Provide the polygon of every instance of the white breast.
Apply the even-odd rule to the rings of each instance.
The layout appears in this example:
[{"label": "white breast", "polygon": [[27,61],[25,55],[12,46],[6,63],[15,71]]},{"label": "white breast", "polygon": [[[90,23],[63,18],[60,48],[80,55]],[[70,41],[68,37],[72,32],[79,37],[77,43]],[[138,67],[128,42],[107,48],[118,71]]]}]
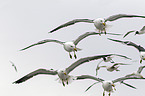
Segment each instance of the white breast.
[{"label": "white breast", "polygon": [[103,30],[106,26],[103,25],[104,22],[105,24],[105,20],[102,18],[98,18],[93,21],[94,22],[94,26],[98,29],[102,31],[103,31]]},{"label": "white breast", "polygon": [[63,74],[66,73],[64,70],[60,70],[59,72],[58,70],[58,75],[61,80],[66,80],[68,78],[68,74]]},{"label": "white breast", "polygon": [[145,57],[145,52],[140,52],[140,57],[143,61]]},{"label": "white breast", "polygon": [[103,89],[108,92],[112,91],[113,90],[112,87],[112,82],[110,81],[104,81],[102,85]]},{"label": "white breast", "polygon": [[75,46],[73,42],[65,42],[64,44],[64,48],[67,52],[71,52],[74,51]]}]

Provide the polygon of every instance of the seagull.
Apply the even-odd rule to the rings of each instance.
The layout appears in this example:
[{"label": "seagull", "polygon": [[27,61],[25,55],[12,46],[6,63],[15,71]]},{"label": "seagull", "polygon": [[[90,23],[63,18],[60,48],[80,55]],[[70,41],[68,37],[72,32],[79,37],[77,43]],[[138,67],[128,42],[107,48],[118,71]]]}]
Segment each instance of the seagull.
[{"label": "seagull", "polygon": [[126,44],[126,45],[135,47],[137,50],[138,48],[138,50],[140,54],[140,63],[142,63],[142,60],[145,60],[145,50],[142,46],[138,45],[137,45],[134,43],[130,41],[124,41],[112,39],[108,38],[108,39],[113,41],[123,43],[121,44]]},{"label": "seagull", "polygon": [[126,75],[126,77],[136,76],[140,78],[144,78],[143,77],[141,74],[142,71],[145,67],[145,66],[141,66],[139,67],[137,72],[134,72],[130,74]]},{"label": "seagull", "polygon": [[119,68],[119,65],[131,65],[129,64],[119,63],[115,63],[111,66],[99,66],[100,64],[97,65],[96,72],[96,77],[98,73],[98,70],[101,68],[105,68],[108,69],[106,70],[110,72],[117,71],[121,71],[117,68]]},{"label": "seagull", "polygon": [[117,15],[113,15],[107,18],[103,18],[91,19],[75,19],[66,23],[59,26],[49,32],[49,33],[53,33],[53,32],[58,30],[64,27],[66,27],[72,25],[76,23],[83,22],[90,23],[94,23],[94,26],[97,27],[95,28],[99,30],[99,32],[103,32],[106,33],[106,29],[107,25],[106,22],[109,21],[114,21],[121,18],[129,18],[136,17],[145,18],[145,16],[135,15],[121,14],[115,14]]},{"label": "seagull", "polygon": [[[100,33],[94,32],[87,32],[79,36],[76,40],[64,42],[58,40],[52,39],[46,39],[33,44],[27,47],[20,50],[21,51],[25,50],[34,46],[39,45],[50,42],[53,42],[63,45],[63,46],[66,52],[67,51],[68,52],[71,59],[72,59],[72,54],[71,56],[70,52],[74,52],[74,56],[76,60],[77,57],[75,53],[77,51],[83,50],[81,49],[76,47],[79,42],[83,39],[87,37],[92,35],[96,35],[100,34]],[[109,33],[107,34],[114,35],[122,35],[120,34]],[[103,33],[101,33],[101,34],[105,34]]]},{"label": "seagull", "polygon": [[[117,57],[115,56],[122,57],[121,55],[110,55],[112,56],[108,56],[101,59],[104,59],[102,60],[97,64],[100,65],[100,63],[104,62],[102,61],[106,62],[115,63],[112,58]],[[124,57],[123,56],[123,58],[124,58]]]},{"label": "seagull", "polygon": [[17,73],[17,69],[15,65],[12,61],[8,61],[11,63]]},{"label": "seagull", "polygon": [[[102,86],[104,90],[103,95],[104,96],[105,96],[105,91],[109,92],[108,96],[109,95],[110,96],[111,94],[112,91],[113,93],[113,86],[115,91],[116,89],[115,88],[115,84],[114,83],[120,82],[125,80],[134,79],[145,79],[145,78],[133,77],[124,77],[118,78],[114,80],[108,81],[103,80],[103,79],[88,75],[82,75],[80,76],[76,76],[76,80],[89,79],[91,79],[96,81],[98,81],[94,83],[85,90],[87,91],[94,85],[100,82],[102,83]],[[126,83],[121,83],[124,84],[132,88],[137,89],[135,87],[131,85]]]},{"label": "seagull", "polygon": [[[51,75],[58,75],[59,78],[62,82],[63,86],[65,86],[65,84],[69,84],[69,82],[73,80],[74,79],[75,79],[73,76],[69,75],[70,72],[74,70],[74,69],[80,65],[93,60],[98,60],[98,59],[113,55],[119,55],[117,54],[109,54],[105,55],[100,55],[88,57],[82,58],[78,60],[72,64],[68,67],[64,69],[60,70],[56,70],[50,69],[52,70],[40,69],[36,70],[28,74],[14,82],[12,82],[18,84],[23,82],[33,77],[34,76],[36,76],[40,74]],[[122,57],[126,58],[127,59],[131,59],[127,57],[122,55]]]},{"label": "seagull", "polygon": [[144,27],[140,30],[139,31],[135,30],[127,32],[123,37],[124,38],[129,34],[131,33],[135,33],[136,36],[136,34],[140,35],[145,33],[145,26],[142,26]]}]

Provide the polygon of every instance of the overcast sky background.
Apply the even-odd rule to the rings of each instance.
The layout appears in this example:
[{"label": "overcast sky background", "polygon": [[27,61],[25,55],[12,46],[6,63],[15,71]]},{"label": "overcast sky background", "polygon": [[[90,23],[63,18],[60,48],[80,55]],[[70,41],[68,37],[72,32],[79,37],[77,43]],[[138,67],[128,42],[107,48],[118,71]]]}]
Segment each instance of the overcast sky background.
[{"label": "overcast sky background", "polygon": [[[1,78],[0,87],[1,90],[0,95],[3,96],[67,96],[102,96],[103,90],[101,83],[94,86],[88,92],[84,93],[85,89],[96,81],[90,80],[86,80],[74,81],[69,85],[65,87],[61,84],[56,81],[57,76],[41,75],[35,77],[21,84],[11,84],[15,81],[25,75],[39,68],[52,69],[63,69],[67,67],[71,64],[77,60],[73,59],[70,59],[68,54],[61,45],[54,43],[49,43],[38,46],[36,46],[25,51],[18,51],[21,49],[29,45],[45,39],[55,39],[65,41],[69,41],[75,39],[80,35],[86,32],[90,31],[94,31],[95,28],[93,24],[83,23],[76,24],[72,26],[58,30],[57,32],[50,34],[47,32],[59,25],[71,20],[79,18],[93,19],[101,17],[105,18],[112,15],[122,13],[126,14],[130,14],[145,15],[145,0],[0,0],[0,27],[0,42],[1,46],[0,55],[0,64],[1,62],[0,73]],[[108,37],[116,39],[129,40],[141,45],[145,47],[145,35],[137,36],[131,34],[124,39],[120,36],[111,36],[107,35],[97,36],[91,36],[81,41],[78,45],[78,47],[84,49],[77,53],[78,59],[80,58],[102,54],[106,54],[113,53],[125,55],[132,58],[134,60],[138,60],[138,62],[130,62],[130,61],[118,58],[114,58],[114,61],[119,62],[123,62],[133,64],[128,66],[120,66],[120,72],[108,72],[104,69],[100,69],[98,77],[102,78],[106,80],[113,80],[117,78],[136,71],[141,64],[139,64],[139,52],[135,48],[124,45],[107,40],[107,36]],[[140,30],[144,25],[145,19],[137,18],[131,19],[120,19],[113,22],[107,22],[107,24],[112,25],[106,32],[111,32],[124,34],[128,31],[133,30]],[[116,90],[111,96],[138,96],[136,95],[144,96],[145,92],[145,81],[141,80],[129,80],[125,81],[137,87],[137,90],[130,88],[119,83],[116,83]],[[75,76],[78,75],[82,75],[86,74],[95,76],[95,70],[97,63],[101,60],[93,61],[92,62],[86,63],[73,70],[70,74]],[[10,60],[16,64],[18,70],[18,74],[14,69],[9,61]],[[111,63],[102,63],[102,65],[108,65]],[[144,76],[145,72],[141,72]],[[142,65],[144,65],[144,61]]]}]

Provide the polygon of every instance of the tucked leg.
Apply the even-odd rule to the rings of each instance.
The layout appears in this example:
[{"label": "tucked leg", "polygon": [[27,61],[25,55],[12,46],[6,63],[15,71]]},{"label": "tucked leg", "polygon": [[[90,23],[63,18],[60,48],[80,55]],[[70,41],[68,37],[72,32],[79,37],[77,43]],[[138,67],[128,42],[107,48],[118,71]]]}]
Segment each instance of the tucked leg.
[{"label": "tucked leg", "polygon": [[110,96],[112,94],[109,92],[108,96]]},{"label": "tucked leg", "polygon": [[103,96],[105,96],[105,91],[103,91]]},{"label": "tucked leg", "polygon": [[64,81],[62,79],[62,83],[65,88],[65,86]]},{"label": "tucked leg", "polygon": [[74,54],[75,60],[77,57],[74,50]]},{"label": "tucked leg", "polygon": [[99,34],[101,37],[101,30],[99,30]]},{"label": "tucked leg", "polygon": [[106,36],[106,29],[104,27],[104,32]]},{"label": "tucked leg", "polygon": [[140,63],[142,63],[142,59],[141,58]]},{"label": "tucked leg", "polygon": [[72,56],[69,51],[69,55],[72,60]]}]

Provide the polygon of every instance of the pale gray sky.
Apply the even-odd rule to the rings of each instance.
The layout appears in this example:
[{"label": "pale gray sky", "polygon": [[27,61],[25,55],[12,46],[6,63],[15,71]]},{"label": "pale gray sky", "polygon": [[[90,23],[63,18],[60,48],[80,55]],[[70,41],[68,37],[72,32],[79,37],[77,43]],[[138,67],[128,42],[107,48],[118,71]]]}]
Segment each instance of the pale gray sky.
[{"label": "pale gray sky", "polygon": [[[49,76],[47,75],[37,76],[21,84],[11,84],[16,80],[29,73],[39,68],[54,69],[62,69],[67,67],[71,64],[77,60],[69,59],[68,53],[63,50],[63,47],[58,44],[53,43],[49,43],[31,48],[28,50],[20,52],[19,50],[29,45],[37,42],[41,40],[50,38],[65,41],[76,39],[80,35],[88,31],[94,31],[94,27],[93,24],[81,23],[59,30],[57,32],[50,34],[47,32],[59,25],[71,20],[78,18],[83,18],[94,19],[100,17],[107,17],[119,13],[130,14],[145,15],[144,7],[145,1],[143,0],[0,0],[0,27],[0,42],[1,46],[0,55],[0,61],[1,65],[0,70],[1,81],[0,86],[1,91],[0,94],[2,96],[48,96],[46,95],[55,96],[102,96],[103,89],[101,84],[96,85],[89,90],[88,92],[84,93],[85,89],[91,84],[96,81],[90,80],[74,81],[69,85],[64,88],[61,84],[56,81],[57,76]],[[97,55],[101,54],[116,53],[125,55],[135,60],[139,60],[139,53],[135,48],[127,46],[107,40],[107,37],[118,39],[123,39],[122,37],[116,36],[103,35],[101,36],[91,36],[81,41],[78,45],[78,47],[84,49],[77,53],[78,59],[84,57]],[[113,22],[106,22],[110,25],[113,25],[106,32],[122,33],[123,34],[131,30],[140,30],[145,23],[145,19],[135,18],[131,19],[120,19]],[[116,83],[116,87],[117,91],[110,96],[138,96],[136,95],[144,96],[145,92],[144,89],[145,81],[141,80],[129,80],[125,81],[137,87],[137,91],[128,87],[118,83]],[[108,72],[104,69],[100,70],[98,77],[102,78],[106,80],[111,80],[123,76],[128,73],[131,73],[136,70],[141,65],[137,62],[133,62],[127,61],[123,59],[114,58],[115,61],[122,62],[130,63],[133,65],[127,66],[120,66],[120,72],[114,72],[112,73]],[[70,73],[72,75],[81,75],[86,74],[91,75],[95,75],[95,69],[97,64],[100,60],[96,61],[90,62],[80,66]],[[123,40],[129,40],[141,45],[145,47],[144,39],[145,35],[139,36],[135,36],[132,34],[127,37]],[[17,74],[9,61],[10,60],[15,63],[18,69],[18,73]],[[103,66],[111,63],[102,63]],[[145,74],[144,70],[141,74]]]}]

